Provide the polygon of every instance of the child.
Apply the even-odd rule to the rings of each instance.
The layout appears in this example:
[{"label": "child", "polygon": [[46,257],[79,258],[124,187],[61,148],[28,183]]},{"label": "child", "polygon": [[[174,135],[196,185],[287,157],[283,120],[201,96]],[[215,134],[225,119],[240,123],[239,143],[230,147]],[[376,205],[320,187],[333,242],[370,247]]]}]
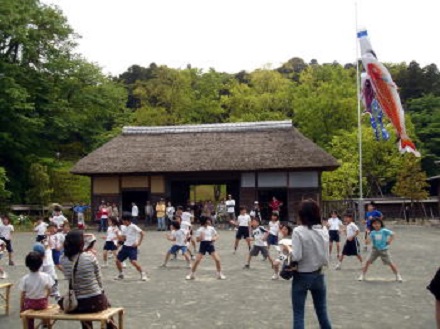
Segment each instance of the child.
[{"label": "child", "polygon": [[[33,310],[42,310],[48,308],[48,298],[50,289],[54,285],[54,281],[48,274],[38,271],[42,265],[43,261],[40,255],[35,252],[31,252],[26,256],[25,263],[31,272],[24,276],[19,283],[19,289],[21,292],[20,305],[21,311],[32,309]],[[28,328],[34,329],[34,320],[30,319],[28,322]]]},{"label": "child", "polygon": [[359,229],[356,224],[353,223],[353,215],[350,213],[346,213],[344,216],[344,220],[347,224],[346,231],[347,239],[344,246],[342,254],[339,259],[339,261],[335,268],[336,270],[340,270],[342,262],[345,256],[356,256],[362,265],[362,258],[360,254],[359,247],[359,243],[357,237],[359,234]]},{"label": "child", "polygon": [[389,251],[389,247],[394,238],[394,232],[385,228],[383,223],[381,219],[377,218],[372,218],[371,223],[372,227],[374,230],[370,232],[369,240],[371,240],[372,244],[372,250],[370,255],[363,269],[362,273],[358,279],[360,281],[364,280],[369,267],[379,256],[385,265],[389,265],[396,277],[396,281],[402,282],[402,278],[398,271],[396,265],[392,262],[391,257]]},{"label": "child", "polygon": [[118,239],[124,241],[122,248],[119,252],[117,256],[116,265],[119,272],[118,276],[115,278],[120,280],[124,279],[122,263],[128,258],[132,264],[141,275],[141,281],[147,281],[148,279],[146,272],[143,271],[142,268],[137,261],[138,248],[141,244],[144,237],[144,232],[136,225],[131,222],[131,216],[123,216],[123,224],[127,227],[118,235]]},{"label": "child", "polygon": [[329,230],[329,255],[331,256],[333,244],[334,241],[336,243],[337,253],[337,259],[339,259],[340,255],[340,230],[343,225],[342,221],[338,218],[338,215],[336,211],[332,211],[331,213],[331,217],[329,218],[327,222],[327,226]]},{"label": "child", "polygon": [[[240,207],[240,214],[237,219],[235,223],[236,226],[238,226],[238,230],[236,234],[236,237],[234,247],[234,255],[236,252],[238,247],[239,241],[243,238],[247,241],[249,252],[251,248],[250,241],[251,220],[250,217],[247,213],[246,207]],[[233,223],[235,222],[230,222]]]},{"label": "child", "polygon": [[269,223],[269,233],[267,241],[268,243],[268,249],[270,249],[270,246],[273,245],[275,246],[278,245],[278,236],[280,228],[279,216],[276,212],[271,214],[271,219]]},{"label": "child", "polygon": [[178,208],[178,213],[180,214],[181,220],[181,228],[188,231],[188,242],[192,245],[193,249],[195,255],[197,253],[196,248],[196,243],[194,239],[193,240],[192,224],[192,220],[194,216],[188,207],[187,211],[183,212],[183,209],[180,205]]},{"label": "child", "polygon": [[[2,240],[0,240],[0,264],[3,257],[3,253],[6,248],[6,243]],[[1,266],[0,267],[0,279],[7,279],[7,274]]]},{"label": "child", "polygon": [[176,221],[172,221],[170,227],[171,225],[171,233],[167,235],[167,240],[175,242],[169,251],[167,252],[164,263],[160,267],[166,267],[171,255],[176,255],[180,249],[187,263],[188,268],[191,268],[190,257],[186,246],[188,233],[185,229],[182,229],[180,224]]},{"label": "child", "polygon": [[13,259],[12,237],[12,232],[14,232],[14,227],[11,223],[9,217],[5,216],[4,216],[2,220],[2,222],[0,226],[0,239],[4,241],[6,245],[6,250],[8,251],[9,265],[9,266],[13,266],[15,265]]},{"label": "child", "polygon": [[287,225],[281,225],[280,228],[280,232],[281,240],[279,241],[279,245],[275,246],[278,252],[278,256],[273,262],[272,269],[273,267],[274,273],[272,277],[272,280],[279,280],[279,273],[281,270],[281,265],[287,260],[288,256],[292,251],[292,241],[291,237],[293,229]]},{"label": "child", "polygon": [[54,214],[51,220],[51,222],[55,224],[57,228],[58,232],[62,230],[62,226],[66,223],[68,223],[68,221],[66,217],[62,214],[62,211],[61,206],[57,205],[54,208]]},{"label": "child", "polygon": [[117,218],[113,217],[112,217],[108,220],[108,224],[107,233],[106,237],[102,238],[106,240],[104,247],[103,256],[104,263],[101,267],[107,267],[108,265],[108,254],[109,252],[114,255],[115,259],[117,255],[117,244],[118,236],[121,233],[118,226],[118,222]]},{"label": "child", "polygon": [[46,240],[41,241],[43,242],[38,242],[34,244],[33,248],[33,252],[38,253],[42,259],[42,264],[41,271],[47,274],[54,280],[54,284],[51,288],[50,296],[56,298],[54,299],[58,301],[61,297],[58,287],[58,278],[56,273],[55,266],[52,256],[52,251],[49,246]]},{"label": "child", "polygon": [[267,244],[266,239],[267,241],[268,231],[262,226],[260,226],[260,221],[258,217],[255,217],[251,219],[252,235],[254,242],[254,244],[248,256],[246,265],[244,266],[245,270],[250,268],[250,262],[252,257],[258,256],[260,252],[265,259],[268,258],[271,264],[274,264],[270,256],[267,248]]},{"label": "child", "polygon": [[367,211],[365,215],[365,219],[364,223],[365,225],[365,229],[364,242],[365,240],[364,250],[367,251],[368,249],[367,245],[368,243],[368,236],[369,234],[372,230],[372,226],[371,226],[373,217],[374,218],[378,218],[382,220],[383,220],[383,214],[379,211],[376,208],[375,202],[371,202],[367,207]]},{"label": "child", "polygon": [[48,237],[47,238],[49,246],[52,251],[52,258],[55,265],[58,270],[63,271],[61,264],[60,265],[61,252],[63,248],[63,244],[65,239],[64,236],[55,223],[54,224],[53,222],[48,225],[47,232]]},{"label": "child", "polygon": [[186,275],[186,280],[194,280],[196,271],[198,266],[206,253],[208,253],[213,259],[215,263],[217,272],[216,275],[217,279],[222,280],[226,279],[222,272],[221,267],[220,259],[215,250],[214,243],[219,237],[217,231],[212,227],[209,218],[203,217],[200,221],[201,227],[197,230],[196,234],[196,238],[199,243],[200,241],[199,252],[193,265],[190,274]]},{"label": "child", "polygon": [[40,242],[46,239],[46,235],[45,235],[48,225],[48,224],[44,222],[42,218],[38,218],[36,223],[34,225],[34,232],[36,232],[37,233],[36,242]]}]

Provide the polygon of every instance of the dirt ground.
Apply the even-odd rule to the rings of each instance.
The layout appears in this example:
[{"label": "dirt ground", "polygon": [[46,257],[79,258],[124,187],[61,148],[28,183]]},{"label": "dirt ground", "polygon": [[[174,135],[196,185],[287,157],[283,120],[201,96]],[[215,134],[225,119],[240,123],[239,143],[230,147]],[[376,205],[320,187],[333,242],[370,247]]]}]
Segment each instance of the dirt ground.
[{"label": "dirt ground", "polygon": [[[113,306],[122,306],[126,309],[125,328],[167,328],[171,329],[190,328],[245,328],[292,328],[292,315],[290,297],[290,282],[282,280],[272,281],[270,263],[262,261],[260,257],[254,259],[249,270],[243,269],[248,247],[242,242],[236,255],[232,253],[234,231],[220,231],[221,236],[216,246],[222,261],[224,273],[228,278],[224,281],[216,280],[214,262],[208,258],[201,264],[195,281],[186,281],[185,276],[188,272],[182,259],[169,262],[169,267],[165,269],[160,268],[165,252],[172,244],[164,238],[164,233],[148,230],[139,257],[140,262],[148,272],[151,279],[147,282],[139,281],[139,274],[132,268],[126,269],[126,280],[115,281],[116,269],[113,265],[103,270],[105,290]],[[356,258],[346,258],[341,271],[334,271],[335,255],[331,267],[327,270],[328,298],[329,312],[333,328],[435,328],[433,295],[426,290],[426,286],[440,265],[440,232],[439,228],[397,226],[392,228],[396,233],[396,238],[391,248],[393,259],[401,270],[404,282],[396,283],[392,272],[379,261],[371,267],[366,282],[357,282],[360,266]],[[17,266],[11,267],[6,265],[6,256],[1,262],[10,277],[0,282],[17,282],[27,271],[24,265],[24,257],[33,245],[35,235],[28,233],[16,233],[13,241]],[[12,309],[9,316],[0,315],[0,329],[20,328],[18,290],[14,287],[12,293]],[[306,308],[306,328],[319,328],[309,295]],[[79,323],[58,323],[59,328],[80,328]],[[99,239],[97,248],[101,254],[103,240]],[[61,289],[65,292],[66,282],[61,281]]]}]

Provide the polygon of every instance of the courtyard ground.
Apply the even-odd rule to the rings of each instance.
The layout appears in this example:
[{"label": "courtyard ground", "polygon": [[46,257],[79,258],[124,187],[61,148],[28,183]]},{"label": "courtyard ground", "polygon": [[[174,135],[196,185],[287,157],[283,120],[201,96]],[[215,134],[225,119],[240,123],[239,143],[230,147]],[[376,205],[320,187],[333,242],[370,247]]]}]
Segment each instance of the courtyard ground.
[{"label": "courtyard ground", "polygon": [[[123,306],[126,311],[125,324],[127,329],[144,328],[178,329],[183,328],[235,328],[239,329],[258,328],[292,328],[292,315],[290,297],[290,283],[281,279],[277,281],[270,280],[272,273],[268,262],[264,262],[259,258],[252,261],[250,270],[243,270],[247,249],[242,242],[236,255],[232,253],[234,231],[220,231],[221,236],[216,246],[221,258],[227,280],[221,281],[214,279],[215,269],[212,259],[207,259],[201,264],[195,281],[186,281],[184,276],[188,273],[183,260],[171,261],[166,269],[159,268],[165,252],[172,245],[164,238],[164,233],[148,230],[138,259],[148,272],[151,279],[147,282],[141,282],[136,271],[130,267],[126,272],[126,281],[115,281],[116,269],[112,266],[103,269],[105,290],[113,306]],[[440,265],[440,228],[408,226],[394,226],[397,237],[391,248],[393,258],[401,270],[405,282],[397,284],[391,271],[379,261],[372,266],[365,282],[356,281],[360,271],[359,263],[353,258],[345,258],[341,271],[334,271],[335,256],[332,260],[332,265],[326,272],[327,277],[329,314],[334,328],[400,328],[435,328],[433,296],[426,290],[426,286]],[[34,235],[29,233],[16,233],[13,243],[15,249],[16,267],[4,266],[9,275],[9,279],[0,281],[16,283],[27,271],[24,265],[24,256],[33,246]],[[20,328],[19,309],[19,293],[16,286],[12,289],[12,309],[9,316],[0,315],[0,329]],[[306,310],[306,328],[319,328],[309,294]],[[59,323],[60,328],[80,328],[78,323]],[[98,249],[101,254],[103,239],[98,239]],[[66,281],[61,281],[62,293],[66,288]],[[1,265],[7,264],[5,255]]]}]

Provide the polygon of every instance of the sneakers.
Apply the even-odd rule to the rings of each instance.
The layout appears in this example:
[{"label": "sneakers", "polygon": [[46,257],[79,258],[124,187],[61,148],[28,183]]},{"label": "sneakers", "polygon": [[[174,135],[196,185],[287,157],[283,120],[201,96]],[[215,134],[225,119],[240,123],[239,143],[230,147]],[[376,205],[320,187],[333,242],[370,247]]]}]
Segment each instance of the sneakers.
[{"label": "sneakers", "polygon": [[216,276],[218,280],[225,280],[226,278],[225,274],[224,276],[220,271]]},{"label": "sneakers", "polygon": [[403,280],[400,274],[396,274],[396,281],[398,282],[402,282]]},{"label": "sneakers", "polygon": [[0,279],[7,279],[8,277],[7,273],[5,272],[4,272],[0,275]]},{"label": "sneakers", "polygon": [[335,266],[335,270],[340,270],[341,268],[341,263],[339,263]]},{"label": "sneakers", "polygon": [[142,272],[141,275],[141,281],[148,281],[149,278],[148,277],[146,273],[144,272]]},{"label": "sneakers", "polygon": [[364,281],[365,279],[365,275],[363,273],[358,277],[358,281]]},{"label": "sneakers", "polygon": [[115,280],[123,280],[124,279],[124,275],[125,274],[122,273],[118,274],[115,278]]},{"label": "sneakers", "polygon": [[270,278],[273,280],[278,280],[279,279],[279,275],[277,274],[272,274],[274,275]]},{"label": "sneakers", "polygon": [[184,278],[187,280],[194,280],[195,278],[195,277],[194,273],[191,273]]},{"label": "sneakers", "polygon": [[243,269],[250,269],[250,265],[249,264],[245,264],[247,265],[244,265]]}]

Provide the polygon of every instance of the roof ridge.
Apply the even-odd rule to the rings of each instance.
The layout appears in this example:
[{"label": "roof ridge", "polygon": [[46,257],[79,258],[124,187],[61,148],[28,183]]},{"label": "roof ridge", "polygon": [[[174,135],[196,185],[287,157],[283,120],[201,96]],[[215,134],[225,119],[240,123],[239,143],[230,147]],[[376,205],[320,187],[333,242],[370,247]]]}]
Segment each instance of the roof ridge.
[{"label": "roof ridge", "polygon": [[274,129],[291,129],[293,125],[291,120],[286,120],[282,121],[272,121],[250,122],[228,123],[207,124],[191,125],[167,126],[154,126],[150,127],[144,126],[129,126],[123,127],[122,133],[125,135],[140,134],[168,134],[172,133],[176,134],[180,133],[211,132],[227,132],[252,131]]}]

